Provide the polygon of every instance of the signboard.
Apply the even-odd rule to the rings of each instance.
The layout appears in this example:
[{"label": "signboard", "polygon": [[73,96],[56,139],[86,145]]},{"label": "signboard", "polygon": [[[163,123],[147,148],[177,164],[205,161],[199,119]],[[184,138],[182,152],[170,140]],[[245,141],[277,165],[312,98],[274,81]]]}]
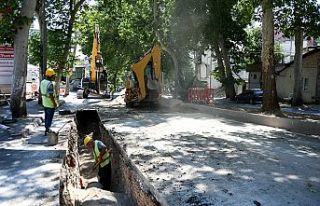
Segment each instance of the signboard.
[{"label": "signboard", "polygon": [[14,65],[14,48],[9,45],[0,45],[0,86],[1,92],[6,93],[10,93],[11,88],[13,71]]}]

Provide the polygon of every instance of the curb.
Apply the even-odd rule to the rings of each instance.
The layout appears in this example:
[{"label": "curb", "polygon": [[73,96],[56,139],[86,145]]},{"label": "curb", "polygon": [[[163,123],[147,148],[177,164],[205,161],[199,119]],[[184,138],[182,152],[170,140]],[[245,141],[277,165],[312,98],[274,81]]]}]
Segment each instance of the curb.
[{"label": "curb", "polygon": [[320,123],[314,122],[310,122],[296,119],[292,119],[279,117],[267,116],[258,114],[254,114],[246,112],[223,109],[211,107],[201,105],[185,104],[189,107],[200,111],[201,112],[225,118],[231,119],[237,121],[251,123],[283,129],[293,132],[309,135],[320,135]]},{"label": "curb", "polygon": [[164,107],[174,108],[172,107],[184,107],[195,110],[199,111],[199,112],[208,114],[241,122],[251,123],[283,129],[293,132],[308,135],[315,135],[320,136],[320,123],[295,119],[285,118],[282,117],[268,116],[260,114],[255,114],[248,112],[231,110],[229,109],[225,109],[196,104],[186,103],[179,100],[173,99],[168,99],[162,98],[161,104],[162,103]]}]

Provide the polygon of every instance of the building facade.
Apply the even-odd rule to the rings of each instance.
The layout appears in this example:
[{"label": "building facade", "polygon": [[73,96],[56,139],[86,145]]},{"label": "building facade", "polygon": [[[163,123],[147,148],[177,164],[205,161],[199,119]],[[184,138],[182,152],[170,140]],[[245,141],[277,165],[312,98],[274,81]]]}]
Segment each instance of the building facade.
[{"label": "building facade", "polygon": [[[302,93],[303,103],[312,103],[319,102],[320,92],[320,47],[307,52],[303,55],[302,78],[303,89]],[[294,62],[292,61],[277,69],[277,73],[278,75],[276,79],[277,89],[278,96],[283,99],[287,99],[291,97],[293,93],[294,83]]]}]

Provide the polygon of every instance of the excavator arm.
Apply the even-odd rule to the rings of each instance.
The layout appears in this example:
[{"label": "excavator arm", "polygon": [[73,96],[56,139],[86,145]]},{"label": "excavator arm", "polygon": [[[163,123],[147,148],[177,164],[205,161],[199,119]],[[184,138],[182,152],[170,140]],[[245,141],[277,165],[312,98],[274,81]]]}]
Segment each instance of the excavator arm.
[{"label": "excavator arm", "polygon": [[147,95],[145,77],[145,72],[146,68],[150,61],[152,62],[153,69],[154,69],[155,78],[159,83],[161,79],[161,51],[160,47],[157,43],[151,50],[151,51],[144,55],[144,57],[142,58],[136,63],[131,66],[131,68],[135,75],[137,79],[139,87],[139,101],[143,100],[146,96]]},{"label": "excavator arm", "polygon": [[94,82],[95,80],[96,82],[96,62],[98,54],[99,52],[100,54],[100,45],[99,32],[99,28],[96,24],[95,26],[93,42],[91,58],[90,64],[91,62],[91,67],[90,72],[91,70],[90,80]]}]

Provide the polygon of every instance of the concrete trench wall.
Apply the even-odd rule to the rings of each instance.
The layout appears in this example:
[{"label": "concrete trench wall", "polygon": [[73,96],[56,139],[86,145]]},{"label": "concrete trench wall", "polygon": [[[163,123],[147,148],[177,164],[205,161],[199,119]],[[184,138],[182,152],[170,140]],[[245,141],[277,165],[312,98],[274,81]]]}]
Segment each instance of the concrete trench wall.
[{"label": "concrete trench wall", "polygon": [[[93,135],[94,139],[102,140],[108,148],[112,150],[111,154],[112,162],[112,179],[111,192],[124,193],[128,195],[133,205],[146,206],[154,206],[167,205],[166,201],[158,194],[147,180],[130,159],[111,133],[111,132],[107,130],[101,122],[97,111],[93,110],[83,111],[78,111],[75,120],[70,125],[69,129],[68,148],[62,165],[60,179],[60,205],[79,205],[76,195],[77,191],[81,188],[80,183],[80,161],[78,147],[82,143],[84,134],[90,132],[83,127],[82,124],[88,124],[87,126],[92,128]],[[78,118],[85,118],[84,122],[80,123]]]},{"label": "concrete trench wall", "polygon": [[121,191],[129,195],[132,200],[136,205],[143,206],[166,206],[167,204],[166,202],[153,187],[129,158],[121,146],[117,142],[111,133],[104,127],[102,133],[108,143],[112,149],[112,176],[112,189],[116,191]]},{"label": "concrete trench wall", "polygon": [[112,183],[111,190],[117,192],[127,193],[135,205],[144,206],[166,206],[167,204],[165,200],[156,192],[152,186],[139,170],[130,159],[127,155],[123,148],[119,145],[111,132],[102,124],[99,115],[99,127],[101,135],[101,140],[106,143],[107,147],[112,149],[111,155],[112,159]]}]

